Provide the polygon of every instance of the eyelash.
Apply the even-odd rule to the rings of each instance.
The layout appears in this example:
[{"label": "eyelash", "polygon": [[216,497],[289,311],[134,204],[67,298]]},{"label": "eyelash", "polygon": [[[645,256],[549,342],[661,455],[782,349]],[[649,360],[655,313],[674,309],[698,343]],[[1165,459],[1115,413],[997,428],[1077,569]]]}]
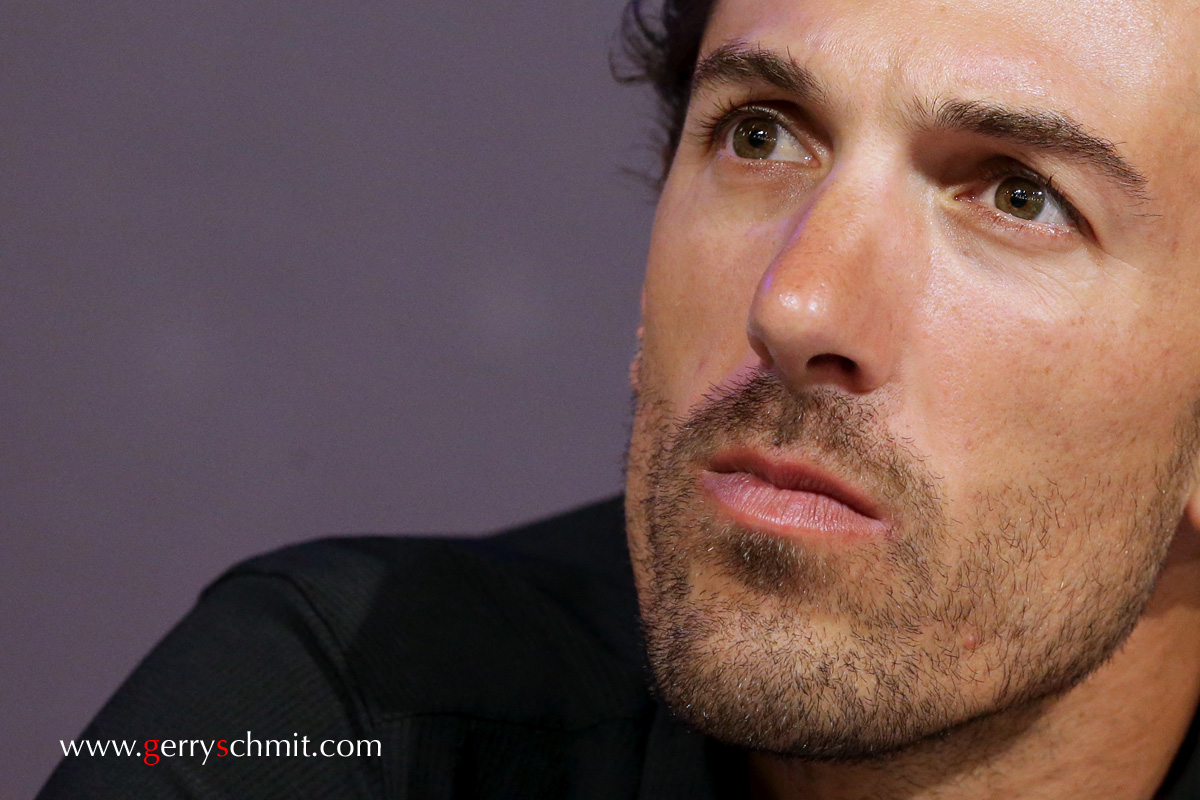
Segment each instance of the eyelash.
[{"label": "eyelash", "polygon": [[[1072,203],[1064,195],[1055,182],[1053,176],[1046,176],[1015,161],[1007,159],[1001,163],[997,163],[985,169],[980,176],[981,180],[990,184],[1008,177],[1020,177],[1040,185],[1055,203],[1060,207],[1076,229],[1082,231],[1087,230],[1087,221]],[[1045,225],[1044,223],[1014,223],[1018,225],[1038,224]]]},{"label": "eyelash", "polygon": [[[697,119],[693,135],[699,144],[710,150],[718,148],[735,124],[749,117],[759,116],[768,118],[784,129],[791,130],[786,115],[769,106],[739,103],[731,99],[723,99],[716,108]],[[1041,185],[1054,202],[1058,204],[1076,229],[1081,232],[1088,229],[1088,223],[1079,211],[1065,196],[1055,182],[1053,176],[1046,176],[1013,160],[1006,160],[984,170],[979,179],[990,184],[1008,177],[1020,177]],[[1003,219],[997,221],[1000,226],[1027,230],[1030,225],[1048,227],[1043,223],[1019,222],[1013,220]]]},{"label": "eyelash", "polygon": [[746,118],[758,116],[769,118],[784,129],[790,129],[784,116],[772,107],[749,104],[741,104],[725,99],[712,111],[707,113],[696,121],[694,135],[700,144],[708,148],[717,147],[736,123]]}]

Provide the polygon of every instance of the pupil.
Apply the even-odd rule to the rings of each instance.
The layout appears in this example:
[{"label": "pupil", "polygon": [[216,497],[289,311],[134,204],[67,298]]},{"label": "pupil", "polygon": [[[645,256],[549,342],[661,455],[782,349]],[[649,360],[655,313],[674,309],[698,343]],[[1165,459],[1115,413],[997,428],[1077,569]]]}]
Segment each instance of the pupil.
[{"label": "pupil", "polygon": [[1011,177],[1001,182],[997,190],[995,201],[1000,210],[1022,219],[1033,220],[1039,216],[1048,201],[1045,190],[1036,183],[1021,177]]},{"label": "pupil", "polygon": [[738,124],[733,133],[733,149],[737,156],[748,159],[765,159],[770,157],[774,150],[777,143],[777,132],[776,127],[770,120],[756,119],[749,119]]}]

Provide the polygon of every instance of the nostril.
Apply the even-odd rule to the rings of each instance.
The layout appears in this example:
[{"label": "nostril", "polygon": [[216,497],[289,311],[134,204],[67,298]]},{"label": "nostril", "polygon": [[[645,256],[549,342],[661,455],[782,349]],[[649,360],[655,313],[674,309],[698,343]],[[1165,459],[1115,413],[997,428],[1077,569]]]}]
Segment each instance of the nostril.
[{"label": "nostril", "polygon": [[858,366],[854,360],[841,355],[830,353],[824,353],[811,357],[806,364],[808,371],[834,371],[852,375],[858,372]]}]

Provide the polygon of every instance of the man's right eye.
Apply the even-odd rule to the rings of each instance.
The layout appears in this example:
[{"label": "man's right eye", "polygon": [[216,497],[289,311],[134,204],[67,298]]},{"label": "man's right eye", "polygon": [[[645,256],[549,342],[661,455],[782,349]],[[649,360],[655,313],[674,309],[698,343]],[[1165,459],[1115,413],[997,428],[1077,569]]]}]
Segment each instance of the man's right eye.
[{"label": "man's right eye", "polygon": [[731,138],[731,147],[738,157],[750,159],[769,159],[777,147],[779,135],[779,125],[775,121],[764,118],[752,118],[743,120],[733,127]]},{"label": "man's right eye", "polygon": [[765,114],[755,113],[736,120],[727,129],[722,149],[737,158],[748,160],[797,162],[804,163],[812,161],[812,156],[778,119]]}]

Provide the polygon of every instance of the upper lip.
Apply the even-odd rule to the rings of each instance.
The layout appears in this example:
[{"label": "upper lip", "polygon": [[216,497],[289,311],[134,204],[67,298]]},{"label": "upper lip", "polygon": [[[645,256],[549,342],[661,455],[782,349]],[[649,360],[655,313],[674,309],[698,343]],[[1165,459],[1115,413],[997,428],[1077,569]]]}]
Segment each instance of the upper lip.
[{"label": "upper lip", "polygon": [[718,473],[748,473],[780,489],[815,493],[826,495],[865,516],[879,520],[884,517],[879,503],[862,490],[810,461],[769,458],[762,454],[748,449],[737,448],[720,451],[711,459],[709,470]]}]

